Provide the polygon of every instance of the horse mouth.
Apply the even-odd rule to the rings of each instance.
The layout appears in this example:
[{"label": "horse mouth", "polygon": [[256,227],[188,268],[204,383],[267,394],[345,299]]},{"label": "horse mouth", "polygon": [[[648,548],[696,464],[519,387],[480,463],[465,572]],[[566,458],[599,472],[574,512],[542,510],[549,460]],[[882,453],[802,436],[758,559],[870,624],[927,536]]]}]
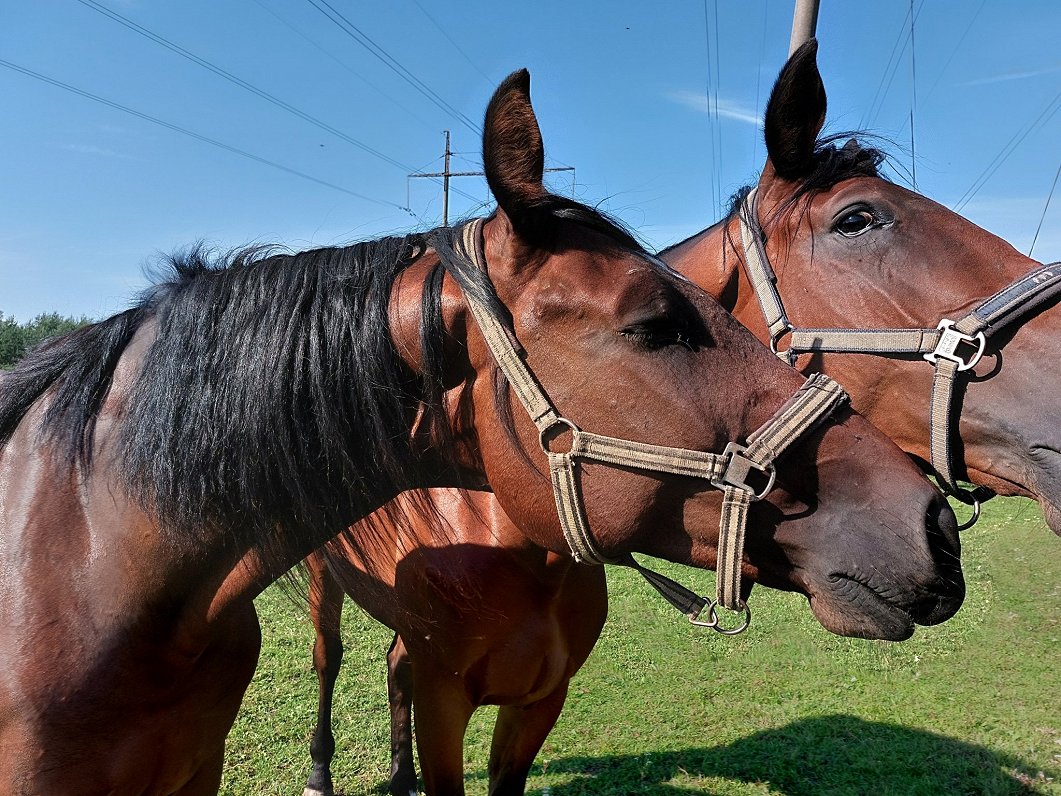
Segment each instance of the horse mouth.
[{"label": "horse mouth", "polygon": [[835,573],[828,576],[826,588],[822,592],[810,594],[811,610],[824,628],[838,635],[870,639],[901,641],[913,635],[916,620],[907,609],[899,605],[888,593],[896,588],[876,585],[861,577],[842,573]]}]

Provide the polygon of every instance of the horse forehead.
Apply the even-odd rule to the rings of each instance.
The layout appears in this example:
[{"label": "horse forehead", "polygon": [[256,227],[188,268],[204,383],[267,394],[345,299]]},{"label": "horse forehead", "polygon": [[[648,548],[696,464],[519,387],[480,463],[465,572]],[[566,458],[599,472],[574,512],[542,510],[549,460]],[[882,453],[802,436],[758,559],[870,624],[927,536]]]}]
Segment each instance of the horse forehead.
[{"label": "horse forehead", "polygon": [[557,257],[552,268],[543,269],[539,275],[536,294],[537,301],[551,304],[557,302],[575,302],[588,304],[610,313],[617,313],[659,298],[671,287],[670,271],[663,272],[651,258],[637,253],[619,253],[583,252],[573,260]]}]

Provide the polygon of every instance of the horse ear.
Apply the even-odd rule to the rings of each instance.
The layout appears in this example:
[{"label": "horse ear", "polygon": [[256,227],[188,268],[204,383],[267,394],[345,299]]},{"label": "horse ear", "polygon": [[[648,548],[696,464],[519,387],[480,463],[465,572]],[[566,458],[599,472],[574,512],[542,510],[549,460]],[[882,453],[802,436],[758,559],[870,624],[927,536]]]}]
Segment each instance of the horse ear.
[{"label": "horse ear", "polygon": [[793,180],[805,176],[811,167],[816,139],[824,124],[826,113],[826,92],[816,63],[817,39],[810,39],[794,52],[781,72],[772,90],[765,115],[764,132],[768,155],[776,173],[784,179]]},{"label": "horse ear", "polygon": [[540,130],[530,100],[530,74],[525,68],[508,75],[495,92],[486,110],[483,135],[483,162],[487,182],[500,207],[518,229],[522,214],[531,202],[547,194],[543,183],[544,167],[544,150]]}]

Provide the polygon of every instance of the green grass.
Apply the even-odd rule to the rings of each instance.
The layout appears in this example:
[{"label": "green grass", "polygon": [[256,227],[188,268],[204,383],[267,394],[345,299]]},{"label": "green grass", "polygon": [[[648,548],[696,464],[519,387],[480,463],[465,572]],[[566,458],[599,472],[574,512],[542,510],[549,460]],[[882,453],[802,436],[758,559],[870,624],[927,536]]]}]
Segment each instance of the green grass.
[{"label": "green grass", "polygon": [[[566,709],[538,758],[528,790],[553,796],[584,794],[844,794],[1061,794],[1061,540],[1045,528],[1036,506],[1025,500],[999,500],[988,505],[985,519],[962,536],[969,597],[957,617],[939,627],[919,629],[912,640],[898,644],[837,638],[818,627],[801,597],[757,589],[753,595],[754,624],[745,635],[732,639],[688,626],[630,571],[610,573],[611,615],[595,651],[574,681]],[[223,794],[298,794],[308,771],[308,740],[316,705],[316,681],[310,665],[311,628],[304,611],[274,588],[258,599],[264,637],[262,659],[229,742]],[[389,762],[384,656],[391,634],[349,606],[343,630],[348,647],[335,712],[339,748],[334,767],[337,789],[344,794],[383,793]],[[474,716],[465,746],[468,793],[486,793],[485,771],[493,710],[483,709]],[[673,566],[667,572],[707,593],[713,589],[710,575]]]}]

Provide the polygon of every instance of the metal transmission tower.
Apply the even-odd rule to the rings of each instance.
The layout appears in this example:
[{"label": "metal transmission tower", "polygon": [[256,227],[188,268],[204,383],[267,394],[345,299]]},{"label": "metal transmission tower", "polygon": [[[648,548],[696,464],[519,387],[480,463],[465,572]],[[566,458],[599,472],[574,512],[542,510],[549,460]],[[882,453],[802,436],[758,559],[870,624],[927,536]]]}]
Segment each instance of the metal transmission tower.
[{"label": "metal transmission tower", "polygon": [[[442,220],[443,226],[448,226],[448,214],[450,183],[450,177],[461,177],[486,176],[483,171],[450,171],[451,160],[450,135],[450,130],[444,130],[445,141],[444,166],[442,172],[418,172],[409,174],[407,178],[430,178],[434,179],[443,178],[443,203]],[[555,167],[543,169],[546,172],[575,171],[575,167]]]}]

